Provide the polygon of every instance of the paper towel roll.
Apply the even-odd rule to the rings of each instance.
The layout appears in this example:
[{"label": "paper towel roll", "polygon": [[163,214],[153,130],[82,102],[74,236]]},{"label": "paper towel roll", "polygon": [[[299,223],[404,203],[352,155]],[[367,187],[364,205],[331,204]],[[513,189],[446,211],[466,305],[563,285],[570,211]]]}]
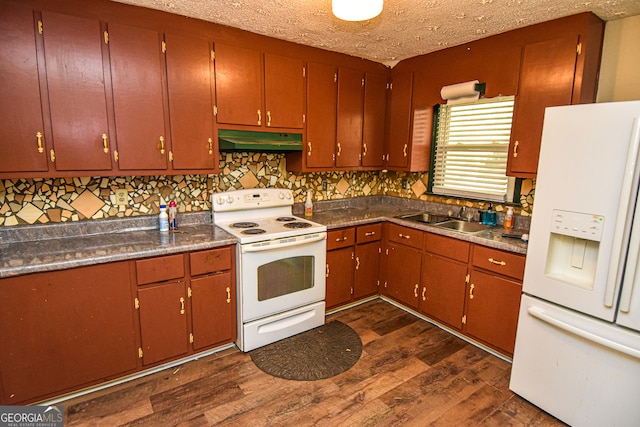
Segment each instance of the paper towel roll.
[{"label": "paper towel roll", "polygon": [[475,85],[479,83],[478,79],[471,81],[442,87],[441,94],[442,99],[447,100],[447,104],[455,104],[475,101],[479,99],[480,93],[475,89]]}]

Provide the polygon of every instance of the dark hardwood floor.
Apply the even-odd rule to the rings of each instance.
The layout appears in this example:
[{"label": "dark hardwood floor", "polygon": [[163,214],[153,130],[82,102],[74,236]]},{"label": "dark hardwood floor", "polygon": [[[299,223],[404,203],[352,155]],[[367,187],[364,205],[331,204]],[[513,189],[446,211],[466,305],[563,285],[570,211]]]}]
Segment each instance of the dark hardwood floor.
[{"label": "dark hardwood floor", "polygon": [[363,353],[357,364],[346,372],[329,379],[307,382],[284,380],[267,375],[254,366],[249,355],[235,350],[227,350],[178,367],[60,403],[65,406],[66,426],[200,426],[223,425],[256,426],[388,426],[392,425],[413,426],[559,426],[564,425],[508,390],[510,364],[382,300],[375,300],[329,316],[328,320],[340,320],[358,332],[363,342]]}]

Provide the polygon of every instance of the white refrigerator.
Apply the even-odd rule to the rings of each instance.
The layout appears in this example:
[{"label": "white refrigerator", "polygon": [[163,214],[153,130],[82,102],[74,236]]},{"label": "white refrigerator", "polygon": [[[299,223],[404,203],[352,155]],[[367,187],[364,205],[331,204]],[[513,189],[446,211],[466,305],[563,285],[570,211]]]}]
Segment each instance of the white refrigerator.
[{"label": "white refrigerator", "polygon": [[510,384],[512,391],[571,426],[640,426],[640,205],[638,197],[640,133],[640,101],[580,105],[546,108],[535,196]]}]

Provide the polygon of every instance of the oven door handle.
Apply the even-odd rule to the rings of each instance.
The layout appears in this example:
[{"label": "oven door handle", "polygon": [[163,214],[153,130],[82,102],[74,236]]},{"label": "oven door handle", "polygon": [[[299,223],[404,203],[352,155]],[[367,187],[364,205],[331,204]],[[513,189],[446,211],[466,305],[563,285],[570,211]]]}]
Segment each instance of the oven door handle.
[{"label": "oven door handle", "polygon": [[273,250],[295,246],[305,245],[311,243],[326,240],[326,233],[323,232],[308,238],[299,239],[297,238],[292,240],[277,244],[272,241],[262,243],[246,245],[241,245],[241,252],[244,253],[266,251]]}]

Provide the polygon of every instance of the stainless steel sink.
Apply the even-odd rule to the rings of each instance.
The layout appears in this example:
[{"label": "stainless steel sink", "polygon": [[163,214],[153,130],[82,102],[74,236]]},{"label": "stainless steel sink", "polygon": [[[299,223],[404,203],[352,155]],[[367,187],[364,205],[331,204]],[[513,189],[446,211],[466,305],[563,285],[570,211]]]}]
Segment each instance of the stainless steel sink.
[{"label": "stainless steel sink", "polygon": [[400,217],[403,219],[420,222],[428,224],[434,224],[442,222],[447,221],[448,217],[444,215],[433,214],[429,213],[423,213],[419,214],[413,214]]},{"label": "stainless steel sink", "polygon": [[483,224],[476,222],[470,222],[452,219],[447,221],[434,224],[435,226],[449,229],[463,233],[467,233],[471,234],[483,231],[492,228],[488,225]]}]

